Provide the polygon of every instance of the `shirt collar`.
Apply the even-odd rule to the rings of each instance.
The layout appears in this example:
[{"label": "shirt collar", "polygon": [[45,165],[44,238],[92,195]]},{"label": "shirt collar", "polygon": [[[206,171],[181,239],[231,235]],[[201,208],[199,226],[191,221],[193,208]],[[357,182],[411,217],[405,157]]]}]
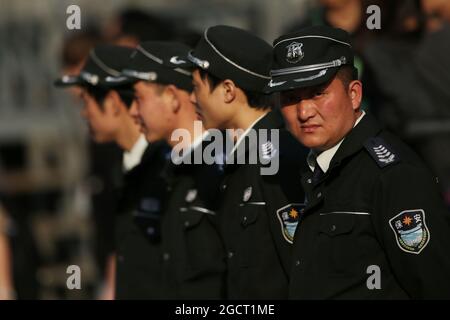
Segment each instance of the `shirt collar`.
[{"label": "shirt collar", "polygon": [[[324,173],[328,171],[331,161],[334,156],[338,150],[345,138],[339,141],[336,145],[329,149],[322,152],[318,155],[313,151],[310,151],[307,158],[307,163],[312,172],[315,168],[315,162],[316,160],[320,168]],[[359,116],[354,125],[355,128],[365,115],[364,111],[361,112],[363,113]]]},{"label": "shirt collar", "polygon": [[128,172],[141,162],[142,157],[148,145],[148,143],[144,136],[145,135],[140,135],[138,139],[133,146],[129,151],[124,152],[123,159],[123,167],[125,172]]}]

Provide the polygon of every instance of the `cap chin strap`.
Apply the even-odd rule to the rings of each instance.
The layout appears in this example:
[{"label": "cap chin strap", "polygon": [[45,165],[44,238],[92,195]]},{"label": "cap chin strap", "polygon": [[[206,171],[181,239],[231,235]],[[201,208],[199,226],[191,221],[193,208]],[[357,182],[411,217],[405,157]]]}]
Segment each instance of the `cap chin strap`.
[{"label": "cap chin strap", "polygon": [[328,69],[323,69],[317,74],[304,78],[298,78],[293,80],[293,81],[298,82],[310,81],[323,76],[326,74]]},{"label": "cap chin strap", "polygon": [[154,72],[140,72],[135,70],[125,69],[121,72],[124,76],[138,79],[146,81],[155,81],[157,78],[157,74]]},{"label": "cap chin strap", "polygon": [[105,78],[105,81],[109,83],[119,83],[127,80],[128,78],[124,76],[115,77],[109,76]]},{"label": "cap chin strap", "polygon": [[69,84],[76,83],[78,79],[78,77],[76,76],[67,75],[63,75],[62,79],[61,77],[61,82],[65,84]]},{"label": "cap chin strap", "polygon": [[338,67],[343,65],[347,63],[346,59],[343,55],[341,58],[328,62],[325,63],[309,65],[296,67],[286,68],[273,70],[271,71],[271,75],[272,77],[285,75],[304,72],[312,71],[330,68],[331,67]]},{"label": "cap chin strap", "polygon": [[80,72],[80,77],[84,80],[90,84],[94,86],[98,84],[99,80],[99,76],[85,71],[81,71],[83,72]]},{"label": "cap chin strap", "polygon": [[188,60],[189,60],[196,65],[201,68],[205,70],[208,69],[210,64],[209,61],[205,60],[202,60],[192,55],[192,51],[191,50],[188,54]]}]

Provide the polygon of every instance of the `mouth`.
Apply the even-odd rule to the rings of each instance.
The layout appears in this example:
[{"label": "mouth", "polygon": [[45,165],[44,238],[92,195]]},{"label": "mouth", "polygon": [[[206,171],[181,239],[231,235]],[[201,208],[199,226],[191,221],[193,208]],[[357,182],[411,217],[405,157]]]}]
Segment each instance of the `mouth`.
[{"label": "mouth", "polygon": [[307,125],[302,125],[300,126],[302,131],[306,133],[313,133],[318,129],[321,127],[318,125],[313,124],[309,124]]},{"label": "mouth", "polygon": [[134,122],[138,127],[139,125],[139,129],[141,133],[146,133],[147,131],[147,130],[142,119],[137,117],[133,118]]},{"label": "mouth", "polygon": [[141,133],[146,134],[148,133],[148,130],[146,126],[141,122],[139,123],[140,131]]}]

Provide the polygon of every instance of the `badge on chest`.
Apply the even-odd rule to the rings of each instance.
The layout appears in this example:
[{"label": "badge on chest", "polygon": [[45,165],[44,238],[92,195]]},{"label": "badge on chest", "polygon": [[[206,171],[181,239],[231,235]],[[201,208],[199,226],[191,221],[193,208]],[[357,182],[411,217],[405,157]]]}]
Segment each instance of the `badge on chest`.
[{"label": "badge on chest", "polygon": [[288,242],[292,244],[293,242],[295,233],[300,217],[305,205],[300,203],[292,203],[294,204],[289,204],[277,210],[277,216],[280,223],[283,237]]}]

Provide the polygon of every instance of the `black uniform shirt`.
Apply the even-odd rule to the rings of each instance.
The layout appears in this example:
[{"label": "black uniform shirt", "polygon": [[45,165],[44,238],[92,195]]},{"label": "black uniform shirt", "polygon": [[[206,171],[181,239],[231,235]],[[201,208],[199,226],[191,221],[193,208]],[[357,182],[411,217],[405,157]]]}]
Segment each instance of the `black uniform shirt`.
[{"label": "black uniform shirt", "polygon": [[237,153],[230,154],[224,171],[226,176],[222,185],[222,199],[220,213],[220,225],[227,252],[227,297],[231,299],[282,299],[287,297],[288,287],[288,270],[290,262],[290,253],[293,237],[299,214],[303,207],[304,197],[300,183],[300,165],[305,159],[306,151],[284,128],[284,124],[280,114],[276,112],[270,112],[254,125],[253,129],[257,130],[264,129],[274,129],[279,131],[279,143],[273,140],[269,130],[268,135],[269,139],[258,139],[257,143],[247,143],[242,154],[250,160],[250,155],[260,153],[276,162],[279,158],[278,171],[275,175],[261,175],[261,168],[269,166],[262,163],[229,164],[230,158]]},{"label": "black uniform shirt", "polygon": [[191,164],[185,163],[177,165],[171,164],[166,172],[169,194],[168,204],[164,214],[162,225],[163,269],[164,293],[166,299],[224,299],[225,277],[225,256],[222,242],[217,227],[217,203],[221,172],[216,164],[209,165],[205,163],[199,164],[193,164],[193,159],[196,152],[202,151],[208,143],[204,141],[195,147],[187,157],[191,157]]},{"label": "black uniform shirt", "polygon": [[116,299],[157,299],[162,298],[161,292],[162,288],[161,277],[160,225],[161,215],[165,205],[166,197],[166,189],[165,180],[161,174],[167,162],[166,158],[171,150],[164,142],[158,142],[149,145],[145,151],[140,164],[135,167],[126,174],[123,189],[121,193],[120,208],[116,220]]}]

